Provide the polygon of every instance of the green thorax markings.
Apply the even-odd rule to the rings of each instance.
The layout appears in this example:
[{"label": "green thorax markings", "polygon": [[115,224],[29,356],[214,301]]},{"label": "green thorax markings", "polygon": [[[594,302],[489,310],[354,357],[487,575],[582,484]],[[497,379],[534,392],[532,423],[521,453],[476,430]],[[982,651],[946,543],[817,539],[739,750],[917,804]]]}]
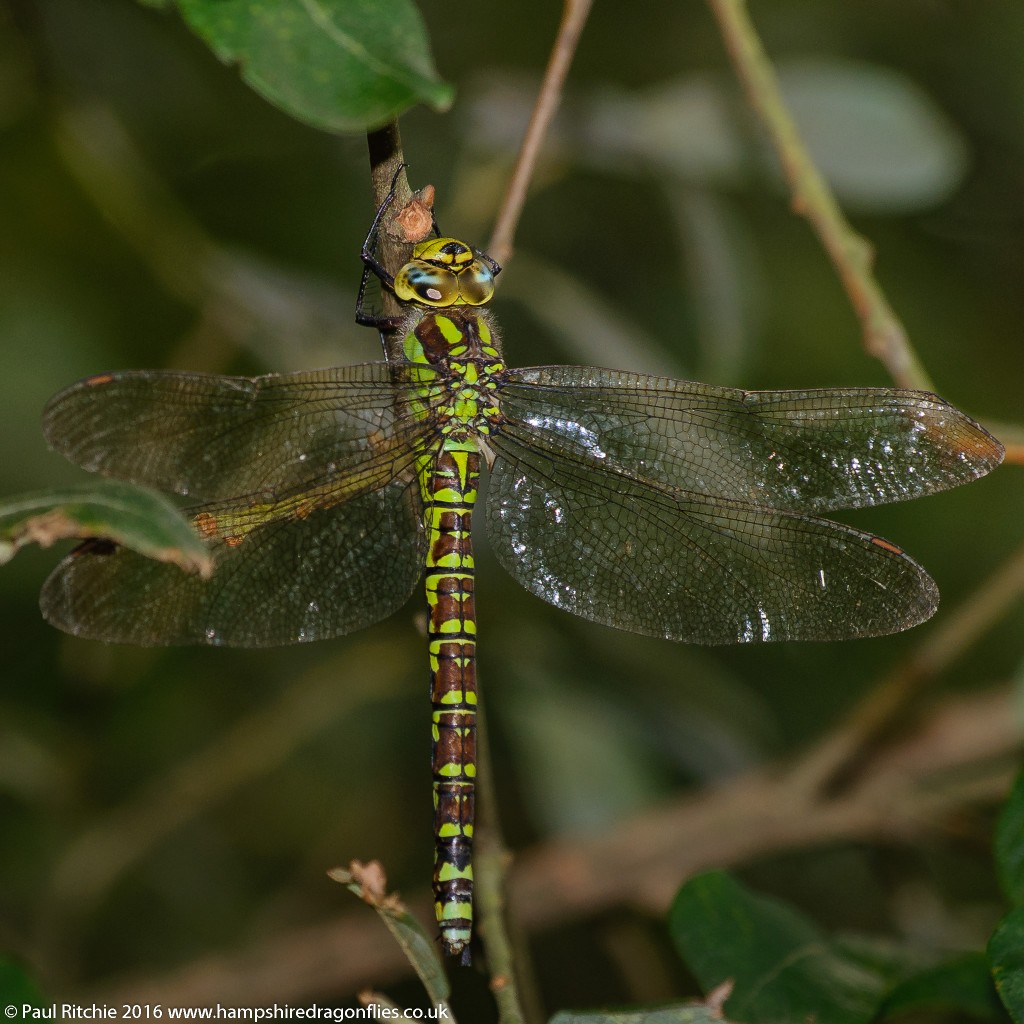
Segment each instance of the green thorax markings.
[{"label": "green thorax markings", "polygon": [[443,313],[418,311],[410,316],[403,345],[406,358],[413,367],[429,367],[432,372],[422,374],[421,400],[416,409],[421,416],[435,416],[436,436],[450,448],[457,445],[463,450],[480,450],[472,439],[488,434],[500,419],[499,382],[505,366],[487,315],[483,311],[454,308]]}]

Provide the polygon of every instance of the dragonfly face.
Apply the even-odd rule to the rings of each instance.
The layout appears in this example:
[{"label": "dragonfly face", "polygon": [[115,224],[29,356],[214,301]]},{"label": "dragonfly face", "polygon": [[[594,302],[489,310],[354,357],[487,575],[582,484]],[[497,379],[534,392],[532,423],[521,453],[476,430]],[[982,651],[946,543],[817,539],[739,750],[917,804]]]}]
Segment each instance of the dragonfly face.
[{"label": "dragonfly face", "polygon": [[189,496],[195,524],[213,548],[217,570],[205,580],[104,543],[86,543],[65,559],[44,586],[41,605],[49,622],[78,636],[145,645],[203,643],[258,647],[325,639],[368,627],[400,608],[425,576],[433,710],[437,914],[446,950],[466,960],[471,931],[476,627],[471,529],[482,455],[491,470],[485,525],[498,559],[519,583],[551,604],[591,620],[638,633],[703,644],[845,639],[897,632],[926,620],[937,608],[937,587],[896,544],[820,517],[822,513],[920,497],[974,480],[999,465],[1003,448],[982,427],[933,394],[894,389],[751,392],[592,367],[506,368],[491,318],[478,307],[491,297],[496,265],[464,243],[441,237],[421,244],[392,286],[411,307],[403,326],[405,360],[253,378],[127,370],[90,378],[54,396],[43,415],[50,445],[86,469]]},{"label": "dragonfly face", "polygon": [[430,307],[479,306],[489,301],[494,293],[494,272],[491,266],[481,258],[466,243],[450,238],[436,238],[419,243],[414,249],[412,260],[400,269],[394,280],[393,288],[396,295],[402,301]]}]

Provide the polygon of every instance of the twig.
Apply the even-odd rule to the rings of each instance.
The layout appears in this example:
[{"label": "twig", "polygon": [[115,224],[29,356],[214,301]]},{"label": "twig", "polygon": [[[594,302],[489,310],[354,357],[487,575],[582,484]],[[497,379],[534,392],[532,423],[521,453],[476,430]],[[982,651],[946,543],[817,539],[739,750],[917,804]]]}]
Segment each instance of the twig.
[{"label": "twig", "polygon": [[527,1019],[520,992],[522,979],[527,979],[531,1007],[530,1020],[540,1020],[527,951],[518,944],[514,947],[509,934],[506,910],[506,887],[507,873],[512,857],[506,846],[499,817],[485,718],[482,705],[478,708],[477,731],[477,818],[474,856],[476,884],[476,910],[478,934],[485,944],[490,986],[497,1002],[501,1024],[523,1024]]},{"label": "twig", "polygon": [[912,347],[903,326],[872,273],[873,251],[869,243],[852,229],[803,144],[796,125],[783,100],[777,78],[747,12],[745,0],[708,0],[748,99],[770,137],[791,190],[793,209],[809,221],[836,269],[861,324],[865,350],[884,364],[895,382],[902,386],[934,391],[928,375]]},{"label": "twig", "polygon": [[514,251],[514,236],[543,141],[559,105],[565,80],[592,4],[592,0],[564,0],[563,15],[542,84],[517,159],[505,198],[497,219],[488,250],[491,256],[500,264],[506,264]]}]

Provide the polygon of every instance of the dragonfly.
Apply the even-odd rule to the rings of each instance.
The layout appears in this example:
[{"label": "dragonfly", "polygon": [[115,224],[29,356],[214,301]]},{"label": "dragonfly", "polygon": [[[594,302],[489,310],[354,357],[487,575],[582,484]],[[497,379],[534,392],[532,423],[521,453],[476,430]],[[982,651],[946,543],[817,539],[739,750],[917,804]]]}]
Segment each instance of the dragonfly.
[{"label": "dragonfly", "polygon": [[84,469],[177,493],[196,502],[187,512],[215,556],[213,576],[190,575],[102,539],[88,540],[65,557],[43,586],[41,608],[50,623],[76,636],[137,645],[202,644],[259,647],[318,641],[364,629],[396,612],[424,581],[431,688],[435,854],[433,893],[443,950],[469,964],[473,922],[472,859],[477,706],[475,580],[472,527],[481,470],[490,474],[482,516],[496,558],[519,584],[559,609],[610,627],[686,643],[713,644],[842,640],[900,632],[929,618],[938,606],[938,588],[923,568],[893,542],[823,517],[826,513],[918,498],[978,479],[1000,463],[1004,449],[983,427],[934,394],[911,390],[858,388],[759,392],[587,366],[508,367],[489,305],[499,267],[485,254],[434,229],[394,277],[377,262],[373,249],[394,185],[362,246],[364,264],[406,309],[399,323],[403,358],[291,374],[244,377],[153,370],[104,373],[74,384],[51,399],[43,416],[48,443]]}]

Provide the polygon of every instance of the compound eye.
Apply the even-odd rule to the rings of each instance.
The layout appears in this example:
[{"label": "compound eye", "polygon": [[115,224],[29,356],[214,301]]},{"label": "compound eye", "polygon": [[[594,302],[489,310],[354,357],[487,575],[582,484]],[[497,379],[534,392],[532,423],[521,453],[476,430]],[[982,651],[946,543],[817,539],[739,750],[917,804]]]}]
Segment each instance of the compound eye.
[{"label": "compound eye", "polygon": [[423,305],[441,307],[450,306],[460,301],[458,281],[453,273],[448,269],[431,264],[422,259],[414,259],[402,267],[395,278],[394,291],[399,300]]},{"label": "compound eye", "polygon": [[494,295],[494,275],[491,269],[481,260],[475,258],[471,265],[463,269],[459,276],[458,280],[461,302],[467,305],[476,306],[486,304]]}]

